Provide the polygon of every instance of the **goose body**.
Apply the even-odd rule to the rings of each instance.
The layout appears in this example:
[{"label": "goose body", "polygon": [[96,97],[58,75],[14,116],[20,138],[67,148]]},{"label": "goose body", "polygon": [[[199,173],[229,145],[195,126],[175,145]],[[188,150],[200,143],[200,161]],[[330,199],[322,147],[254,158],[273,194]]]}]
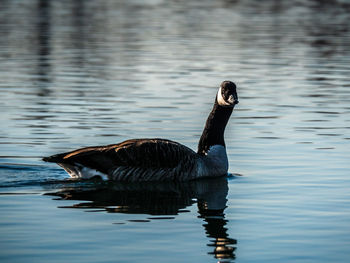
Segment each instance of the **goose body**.
[{"label": "goose body", "polygon": [[86,147],[73,151],[55,155],[43,158],[44,161],[56,163],[66,170],[71,177],[78,178],[89,178],[97,176],[107,180],[124,181],[183,181],[206,177],[222,176],[227,174],[228,168],[228,162],[224,138],[224,132],[226,125],[234,107],[238,102],[235,83],[228,81],[224,81],[221,85],[215,100],[213,108],[208,118],[198,145],[198,151],[196,152],[189,148],[179,143],[170,140],[157,138],[147,139],[132,139],[120,143],[103,146]]}]

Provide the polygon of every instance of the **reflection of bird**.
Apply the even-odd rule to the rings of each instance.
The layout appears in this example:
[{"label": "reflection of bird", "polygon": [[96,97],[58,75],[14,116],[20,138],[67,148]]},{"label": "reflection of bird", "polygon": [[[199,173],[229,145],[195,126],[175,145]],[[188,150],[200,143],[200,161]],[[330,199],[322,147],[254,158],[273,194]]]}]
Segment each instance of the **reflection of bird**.
[{"label": "reflection of bird", "polygon": [[215,180],[209,185],[210,189],[205,190],[207,191],[202,190],[200,195],[197,195],[198,203],[198,211],[200,215],[199,217],[204,219],[205,223],[203,225],[206,231],[207,236],[210,238],[210,242],[207,246],[214,247],[213,251],[208,253],[214,255],[218,259],[234,259],[235,257],[234,252],[236,248],[235,246],[237,243],[236,239],[230,238],[227,232],[228,229],[225,227],[228,221],[225,218],[224,210],[225,210],[227,201],[228,187],[226,180]]},{"label": "reflection of bird", "polygon": [[209,177],[225,175],[228,170],[228,163],[224,139],[224,130],[235,105],[238,101],[235,84],[229,81],[225,81],[220,85],[213,108],[208,118],[203,132],[199,142],[197,153],[182,144],[173,141],[162,139],[136,139],[128,140],[118,144],[104,146],[90,147],[80,149],[70,152],[59,154],[43,158],[44,161],[55,162],[66,170],[72,177],[87,178],[98,176],[107,179],[122,181],[150,181],[173,180],[184,181],[204,177]]},{"label": "reflection of bird", "polygon": [[237,243],[236,239],[230,238],[227,232],[226,223],[227,225],[227,220],[225,220],[225,216],[223,212],[224,209],[212,210],[201,207],[199,202],[198,204],[200,217],[204,219],[205,223],[203,225],[206,231],[207,237],[211,238],[208,246],[214,247],[214,250],[208,254],[214,254],[215,258],[222,259],[235,258],[234,252],[236,248],[235,246]]},{"label": "reflection of bird", "polygon": [[144,214],[151,215],[146,217],[142,222],[154,219],[168,219],[173,218],[180,213],[191,212],[185,208],[192,206],[197,200],[199,212],[199,217],[204,220],[203,226],[210,241],[207,245],[213,249],[207,254],[213,254],[215,258],[222,259],[234,259],[234,255],[236,240],[229,237],[224,211],[226,207],[228,190],[228,183],[225,177],[209,178],[184,182],[136,182],[131,184],[126,182],[103,182],[91,184],[89,181],[69,182],[67,186],[57,192],[50,191],[47,195],[57,196],[64,200],[79,200],[79,202],[72,205],[70,201],[68,206],[60,206],[60,208],[72,208],[83,209],[99,212],[132,214]]},{"label": "reflection of bird", "polygon": [[74,205],[72,208],[99,208],[109,212],[121,213],[163,215],[176,215],[185,208],[194,204],[196,199],[205,206],[204,210],[209,210],[218,209],[222,212],[226,206],[228,187],[227,180],[224,176],[217,178],[206,178],[184,182],[177,182],[173,181],[163,182],[136,182],[132,183],[126,182],[102,182],[98,180],[96,182],[92,181],[81,181],[77,182],[71,181],[67,181],[67,186],[56,192],[51,192],[47,194],[57,196],[65,200],[78,200],[85,201]]}]

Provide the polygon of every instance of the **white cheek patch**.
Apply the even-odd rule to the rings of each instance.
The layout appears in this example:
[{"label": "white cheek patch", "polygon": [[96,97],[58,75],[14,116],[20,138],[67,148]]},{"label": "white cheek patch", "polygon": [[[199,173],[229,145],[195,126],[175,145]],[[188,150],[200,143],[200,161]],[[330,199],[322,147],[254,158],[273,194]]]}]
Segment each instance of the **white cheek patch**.
[{"label": "white cheek patch", "polygon": [[221,86],[218,91],[217,97],[217,101],[220,106],[230,106],[231,104],[225,101],[222,95],[221,88]]}]

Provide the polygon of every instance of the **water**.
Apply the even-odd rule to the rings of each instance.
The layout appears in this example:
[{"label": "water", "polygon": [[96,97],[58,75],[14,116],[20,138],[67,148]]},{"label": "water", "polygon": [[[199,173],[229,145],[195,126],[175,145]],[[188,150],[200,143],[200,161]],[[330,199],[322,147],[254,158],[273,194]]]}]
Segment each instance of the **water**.
[{"label": "water", "polygon": [[[193,1],[187,2],[152,0],[148,1],[4,1],[0,2],[0,108],[1,112],[0,151],[0,262],[217,262],[349,262],[350,222],[350,136],[348,132],[350,127],[350,7],[348,1]],[[236,82],[240,100],[227,127],[226,138],[231,178],[178,184],[129,184],[71,181],[63,170],[52,164],[42,163],[41,157],[86,146],[116,143],[130,138],[159,137],[175,140],[195,149],[219,84],[225,78]]]}]

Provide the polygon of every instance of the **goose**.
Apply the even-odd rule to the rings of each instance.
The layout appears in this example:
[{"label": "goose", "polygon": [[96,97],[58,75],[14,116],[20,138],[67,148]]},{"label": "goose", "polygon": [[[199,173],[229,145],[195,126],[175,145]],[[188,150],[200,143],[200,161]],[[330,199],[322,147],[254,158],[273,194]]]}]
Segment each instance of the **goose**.
[{"label": "goose", "polygon": [[203,131],[198,144],[198,148],[197,152],[177,142],[166,139],[156,138],[132,139],[116,144],[101,146],[87,147],[43,158],[43,161],[56,163],[60,166],[73,178],[89,179],[95,177],[99,177],[106,180],[137,182],[154,181],[185,181],[202,178],[223,176],[227,174],[229,168],[224,137],[224,131],[235,105],[239,103],[236,89],[236,85],[230,81],[223,81],[218,90],[213,107],[208,117]]}]

